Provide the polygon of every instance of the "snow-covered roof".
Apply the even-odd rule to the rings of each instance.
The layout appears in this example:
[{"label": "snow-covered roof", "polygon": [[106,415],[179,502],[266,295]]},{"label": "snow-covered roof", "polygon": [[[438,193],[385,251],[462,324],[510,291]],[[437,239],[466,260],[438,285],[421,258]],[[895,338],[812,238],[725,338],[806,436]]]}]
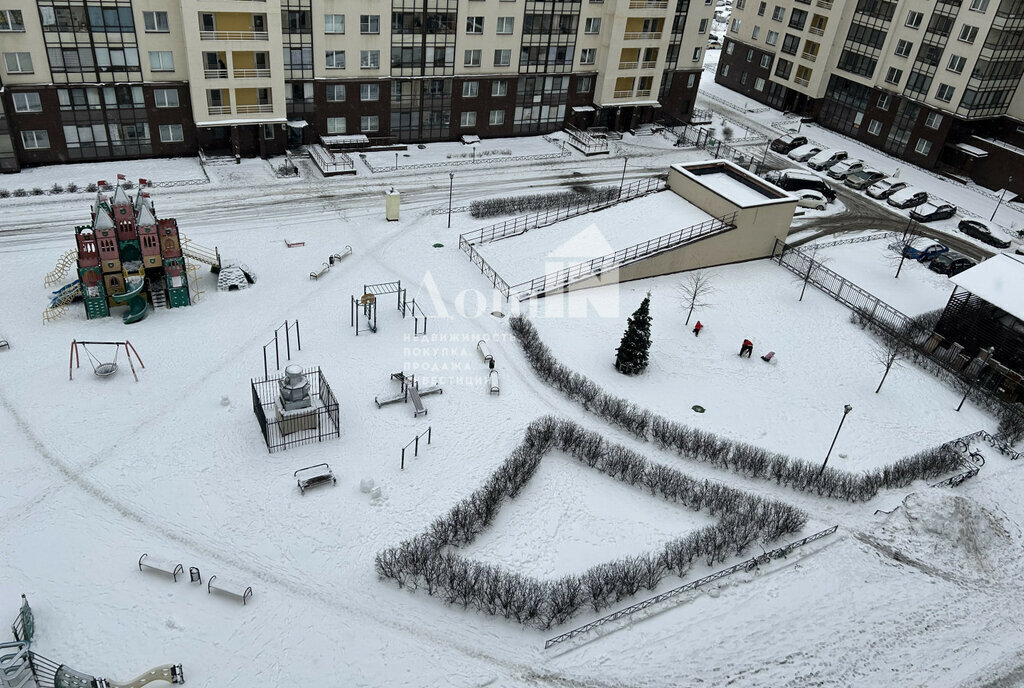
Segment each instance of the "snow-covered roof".
[{"label": "snow-covered roof", "polygon": [[722,160],[713,160],[694,163],[675,164],[671,167],[694,181],[741,208],[785,202],[793,202],[793,198],[780,188],[753,175],[730,161]]},{"label": "snow-covered roof", "polygon": [[1002,253],[997,254],[970,269],[949,278],[953,283],[1005,311],[1020,320],[1024,321],[1024,259]]},{"label": "snow-covered roof", "polygon": [[112,229],[115,227],[114,223],[105,206],[106,205],[98,205],[97,207],[93,224],[93,230]]},{"label": "snow-covered roof", "polygon": [[144,204],[139,211],[138,215],[137,224],[139,226],[156,226],[157,222],[152,212],[148,206]]},{"label": "snow-covered roof", "polygon": [[130,200],[123,186],[119,185],[115,189],[112,201],[112,205],[131,205]]},{"label": "snow-covered roof", "polygon": [[963,143],[956,143],[953,147],[973,157],[984,158],[988,156],[988,152],[980,148]]}]

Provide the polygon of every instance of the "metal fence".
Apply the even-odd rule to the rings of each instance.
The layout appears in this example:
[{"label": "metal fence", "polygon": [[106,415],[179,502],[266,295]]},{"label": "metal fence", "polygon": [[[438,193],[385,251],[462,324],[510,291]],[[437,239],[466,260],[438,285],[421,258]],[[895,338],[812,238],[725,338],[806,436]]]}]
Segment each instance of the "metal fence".
[{"label": "metal fence", "polygon": [[583,132],[576,128],[567,124],[564,130],[568,137],[568,143],[582,152],[586,155],[600,154],[609,152],[609,146],[607,138],[596,137],[587,132]]},{"label": "metal fence", "polygon": [[350,156],[343,152],[339,152],[333,153],[318,144],[314,144],[307,147],[310,156],[323,174],[337,174],[355,171],[355,166],[353,161]]},{"label": "metal fence", "polygon": [[677,596],[697,589],[709,583],[742,571],[753,570],[773,559],[785,558],[790,553],[798,548],[837,532],[838,524],[802,539],[737,564],[640,602],[562,634],[549,639],[545,643],[545,649],[591,631],[606,624],[626,617]]},{"label": "metal fence", "polygon": [[308,422],[311,415],[315,421],[315,427],[299,428],[305,422],[292,419],[283,419],[276,412],[280,381],[285,376],[281,375],[260,380],[252,378],[251,385],[253,408],[269,451],[273,452],[297,446],[339,437],[340,431],[338,403],[320,367],[303,370],[312,390],[313,404],[303,421]]},{"label": "metal fence", "polygon": [[747,169],[756,175],[760,175],[768,169],[764,161],[764,155],[760,152],[752,154],[734,146],[716,137],[706,128],[686,125],[673,131],[677,134],[676,146],[690,145],[704,149],[716,157],[730,160],[738,165]]},{"label": "metal fence", "polygon": [[[853,244],[885,239],[894,239],[901,235],[899,232],[877,232],[872,234],[844,239],[840,239],[826,242],[816,242],[812,245],[816,248],[823,248],[849,244]],[[902,251],[902,247],[898,250]]]},{"label": "metal fence", "polygon": [[570,157],[572,153],[563,149],[556,152],[530,155],[510,156],[481,156],[473,158],[440,161],[432,163],[406,164],[397,167],[393,165],[374,166],[367,158],[361,156],[364,163],[372,173],[393,172],[397,170],[408,170],[466,166],[470,166],[483,163],[501,163],[543,160]]},{"label": "metal fence", "polygon": [[748,107],[744,104],[738,108],[737,104],[719,96],[703,91],[699,95],[701,96],[716,101],[736,110],[741,110],[746,113],[754,114],[768,111],[772,108],[766,106],[760,107]]}]

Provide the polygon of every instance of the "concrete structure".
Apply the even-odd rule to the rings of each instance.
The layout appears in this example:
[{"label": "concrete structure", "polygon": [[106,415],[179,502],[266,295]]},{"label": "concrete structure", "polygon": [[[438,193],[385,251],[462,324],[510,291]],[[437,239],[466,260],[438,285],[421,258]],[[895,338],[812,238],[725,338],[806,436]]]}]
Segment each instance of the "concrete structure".
[{"label": "concrete structure", "polygon": [[1024,174],[1010,175],[1024,163],[1024,90],[1019,86],[1024,67],[1024,2],[1018,0],[817,0],[736,0],[715,81],[776,108],[814,117],[817,122],[925,168],[937,168],[965,175],[993,189],[1007,188],[1024,195]]},{"label": "concrete structure", "polygon": [[390,5],[363,0],[7,0],[0,8],[0,171],[18,171],[22,166],[67,161],[195,154],[199,149],[245,156],[279,154],[288,146],[313,143],[325,136],[360,134],[375,144],[457,139],[467,134],[489,137],[547,133],[568,124],[626,129],[663,115],[685,120],[691,112],[702,69],[704,47],[713,10],[712,1],[624,0],[570,0],[554,3],[537,0],[431,0],[427,3],[392,0]]}]

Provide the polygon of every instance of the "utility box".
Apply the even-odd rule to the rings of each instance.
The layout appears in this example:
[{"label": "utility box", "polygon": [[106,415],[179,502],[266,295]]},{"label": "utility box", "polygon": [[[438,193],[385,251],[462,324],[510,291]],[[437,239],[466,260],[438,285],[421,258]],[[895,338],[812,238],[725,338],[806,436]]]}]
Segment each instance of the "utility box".
[{"label": "utility box", "polygon": [[387,221],[399,221],[400,195],[393,187],[385,194],[386,198],[386,217]]}]

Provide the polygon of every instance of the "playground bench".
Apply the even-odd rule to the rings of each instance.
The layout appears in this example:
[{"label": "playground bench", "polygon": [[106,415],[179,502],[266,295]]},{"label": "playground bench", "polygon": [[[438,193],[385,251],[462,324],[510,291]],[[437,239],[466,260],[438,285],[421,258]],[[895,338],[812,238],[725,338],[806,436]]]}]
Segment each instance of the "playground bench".
[{"label": "playground bench", "polygon": [[218,581],[218,576],[214,575],[208,579],[208,593],[215,591],[241,599],[244,606],[248,598],[252,596],[252,590],[251,586],[243,586],[222,579]]},{"label": "playground bench", "polygon": [[330,269],[330,264],[325,262],[319,270],[320,271],[312,271],[309,273],[310,279],[317,280],[321,277],[325,275]]},{"label": "playground bench", "polygon": [[183,573],[183,568],[182,564],[156,558],[144,553],[140,558],[138,563],[140,572],[145,568],[171,575],[175,583],[176,577],[179,573]]},{"label": "playground bench", "polygon": [[300,494],[304,495],[305,489],[328,483],[336,484],[336,478],[327,463],[321,463],[315,465],[296,470],[293,475],[297,480],[297,484],[300,490]]},{"label": "playground bench", "polygon": [[0,348],[10,348],[9,343],[6,339],[0,337]]},{"label": "playground bench", "polygon": [[293,241],[291,243],[288,239],[284,239],[285,243],[288,248],[299,247],[306,245],[304,241]]}]

